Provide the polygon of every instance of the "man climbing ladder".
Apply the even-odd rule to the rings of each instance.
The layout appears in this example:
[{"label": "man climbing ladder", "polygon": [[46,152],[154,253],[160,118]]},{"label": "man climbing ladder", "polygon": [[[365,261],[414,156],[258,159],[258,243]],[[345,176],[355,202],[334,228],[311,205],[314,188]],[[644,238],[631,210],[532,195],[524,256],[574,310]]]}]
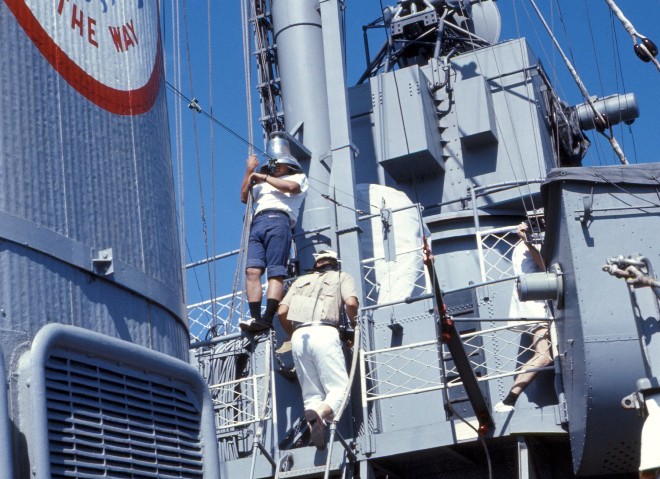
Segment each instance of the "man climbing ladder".
[{"label": "man climbing ladder", "polygon": [[[243,331],[258,332],[271,328],[273,319],[283,295],[283,280],[286,275],[292,238],[292,229],[296,222],[299,210],[308,189],[307,178],[297,160],[291,156],[288,143],[281,132],[271,134],[267,149],[270,159],[268,163],[257,170],[259,163],[255,155],[251,155],[247,160],[247,169],[241,185],[241,202],[246,203],[251,192],[254,199],[255,211],[251,225],[247,251],[246,272],[247,296],[251,318],[248,322],[240,322],[239,326]],[[262,317],[261,310],[262,290],[260,278],[267,271],[268,284],[266,308]]]},{"label": "man climbing ladder", "polygon": [[314,271],[298,278],[291,286],[278,311],[278,316],[283,328],[291,338],[292,353],[296,371],[301,387],[305,409],[304,416],[309,425],[312,443],[319,449],[324,449],[326,444],[324,424],[338,412],[347,391],[348,379],[340,335],[338,329],[341,323],[343,304],[352,327],[356,325],[359,304],[354,280],[350,274],[340,271],[338,254],[331,250],[323,250],[313,255],[315,259]]}]

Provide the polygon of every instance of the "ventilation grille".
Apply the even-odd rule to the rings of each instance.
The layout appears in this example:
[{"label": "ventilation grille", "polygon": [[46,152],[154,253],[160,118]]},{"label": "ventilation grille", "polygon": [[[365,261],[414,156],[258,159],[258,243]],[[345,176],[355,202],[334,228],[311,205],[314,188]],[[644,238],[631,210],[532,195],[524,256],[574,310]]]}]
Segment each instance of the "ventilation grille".
[{"label": "ventilation grille", "polygon": [[183,385],[174,384],[165,377],[152,375],[121,365],[96,360],[69,352],[59,352],[47,358],[46,367],[46,394],[50,461],[52,478],[187,478],[203,478],[201,430],[201,408]]},{"label": "ventilation grille", "polygon": [[636,471],[639,463],[641,445],[638,440],[630,441],[608,441],[606,449],[606,457],[603,457],[603,461],[600,469],[602,474],[607,474],[624,473]]}]

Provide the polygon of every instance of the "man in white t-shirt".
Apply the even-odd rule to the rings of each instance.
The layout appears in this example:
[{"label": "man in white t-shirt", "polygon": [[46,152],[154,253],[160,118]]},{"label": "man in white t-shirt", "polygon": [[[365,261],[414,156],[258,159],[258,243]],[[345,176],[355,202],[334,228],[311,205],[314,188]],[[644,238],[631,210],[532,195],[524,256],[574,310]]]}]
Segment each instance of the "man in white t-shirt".
[{"label": "man in white t-shirt", "polygon": [[[246,267],[247,298],[251,316],[251,320],[238,324],[243,331],[258,332],[271,328],[273,319],[283,295],[283,280],[287,274],[287,270],[292,238],[292,229],[296,222],[300,207],[306,195],[308,184],[307,178],[297,160],[285,151],[279,156],[271,159],[268,164],[257,170],[259,163],[256,155],[251,155],[247,160],[247,168],[241,187],[241,201],[246,203],[249,194],[253,194],[255,211],[250,228]],[[262,290],[261,277],[266,270],[268,280],[266,308],[262,316],[261,311]]]},{"label": "man in white t-shirt", "polygon": [[[493,407],[496,412],[506,412],[513,411],[518,398],[523,391],[534,378],[539,370],[552,364],[552,355],[548,323],[542,321],[529,332],[533,335],[531,348],[534,352],[533,356],[521,367],[522,372],[514,378],[514,382],[507,396]],[[512,259],[512,264],[515,276],[537,272],[542,272],[546,270],[544,262],[539,249],[528,239],[527,232],[529,225],[524,222],[518,225],[516,233],[520,239],[513,250]],[[510,310],[510,318],[523,319],[537,319],[550,317],[546,301],[520,301],[518,294],[514,290]]]}]

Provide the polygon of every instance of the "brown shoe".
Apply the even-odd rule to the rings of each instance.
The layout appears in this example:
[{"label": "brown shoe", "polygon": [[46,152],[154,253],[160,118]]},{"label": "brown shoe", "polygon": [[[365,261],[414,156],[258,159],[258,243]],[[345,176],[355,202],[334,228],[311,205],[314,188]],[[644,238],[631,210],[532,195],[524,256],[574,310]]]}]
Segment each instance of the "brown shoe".
[{"label": "brown shoe", "polygon": [[309,425],[311,442],[320,450],[324,449],[326,445],[325,436],[324,422],[315,410],[304,410],[304,416]]}]

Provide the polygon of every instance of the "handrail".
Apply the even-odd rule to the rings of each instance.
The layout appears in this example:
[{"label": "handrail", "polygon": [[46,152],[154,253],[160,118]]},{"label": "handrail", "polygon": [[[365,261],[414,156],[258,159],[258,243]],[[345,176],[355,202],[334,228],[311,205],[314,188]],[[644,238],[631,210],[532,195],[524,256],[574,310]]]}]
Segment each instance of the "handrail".
[{"label": "handrail", "polygon": [[261,409],[258,415],[259,424],[256,429],[253,441],[251,469],[250,478],[253,479],[256,465],[257,449],[261,450],[262,453],[271,464],[273,468],[277,467],[276,463],[271,455],[265,448],[262,443],[264,427],[264,422],[267,415],[268,407],[268,402],[270,395],[272,367],[272,353],[273,333],[266,342],[265,357],[265,371],[264,369],[265,382],[262,400]]},{"label": "handrail", "polygon": [[349,375],[349,377],[343,399],[336,413],[330,426],[330,435],[328,443],[328,450],[325,468],[324,479],[329,479],[331,461],[335,435],[338,435],[339,439],[346,451],[349,461],[354,462],[357,458],[342,436],[337,434],[337,425],[345,409],[351,394],[351,390],[357,368],[357,360],[359,356],[360,335],[359,333],[360,329],[357,324],[354,328],[355,332],[353,343],[354,348]]}]

